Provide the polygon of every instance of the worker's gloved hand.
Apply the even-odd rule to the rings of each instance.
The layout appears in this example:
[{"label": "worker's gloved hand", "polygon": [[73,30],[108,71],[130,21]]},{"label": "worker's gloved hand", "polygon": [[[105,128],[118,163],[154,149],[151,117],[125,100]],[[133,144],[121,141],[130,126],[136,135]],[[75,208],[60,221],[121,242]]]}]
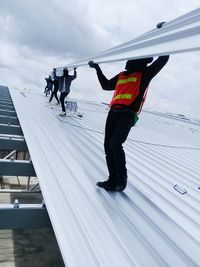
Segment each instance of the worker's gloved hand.
[{"label": "worker's gloved hand", "polygon": [[156,27],[159,29],[163,27],[163,25],[167,22],[161,22],[159,23],[158,23]]},{"label": "worker's gloved hand", "polygon": [[91,68],[94,68],[96,69],[100,66],[98,64],[93,62],[94,61],[89,61],[88,64]]}]

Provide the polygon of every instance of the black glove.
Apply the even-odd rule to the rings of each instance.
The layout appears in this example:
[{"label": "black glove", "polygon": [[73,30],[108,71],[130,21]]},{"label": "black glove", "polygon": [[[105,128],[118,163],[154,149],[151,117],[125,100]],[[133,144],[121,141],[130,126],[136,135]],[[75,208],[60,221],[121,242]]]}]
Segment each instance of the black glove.
[{"label": "black glove", "polygon": [[167,22],[161,22],[159,23],[158,23],[156,27],[159,29],[163,27],[162,26]]},{"label": "black glove", "polygon": [[93,62],[94,61],[89,61],[88,64],[91,68],[94,68],[96,69],[100,66],[98,64]]}]

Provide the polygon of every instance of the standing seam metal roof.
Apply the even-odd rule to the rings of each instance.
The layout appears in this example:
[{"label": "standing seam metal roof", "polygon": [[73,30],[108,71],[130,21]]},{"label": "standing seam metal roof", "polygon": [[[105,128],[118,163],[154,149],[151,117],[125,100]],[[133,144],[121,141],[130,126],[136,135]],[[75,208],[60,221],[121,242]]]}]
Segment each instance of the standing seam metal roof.
[{"label": "standing seam metal roof", "polygon": [[[108,110],[107,105],[78,101],[79,112],[84,113],[82,118],[76,116],[71,113],[64,118],[59,118],[60,107],[53,104],[49,105],[46,98],[40,94],[12,89],[11,94],[24,134],[39,181],[49,214],[66,266],[123,266],[158,267],[164,266],[177,267],[200,266],[200,189],[200,149],[199,145],[200,125],[193,124],[178,118],[172,118],[167,115],[158,115],[148,112],[143,112],[137,125],[133,128],[125,145],[128,172],[129,176],[128,185],[125,191],[121,193],[115,192],[109,193],[96,187],[95,182],[106,179],[107,173],[103,149],[104,127]],[[182,195],[173,188],[176,184],[188,192]]]}]

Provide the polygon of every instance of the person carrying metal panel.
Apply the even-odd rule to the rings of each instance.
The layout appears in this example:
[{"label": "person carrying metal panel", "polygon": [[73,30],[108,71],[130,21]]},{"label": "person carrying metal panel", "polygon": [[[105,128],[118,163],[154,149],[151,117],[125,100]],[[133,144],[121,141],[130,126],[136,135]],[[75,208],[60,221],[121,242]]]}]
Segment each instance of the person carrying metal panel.
[{"label": "person carrying metal panel", "polygon": [[68,69],[64,69],[63,72],[63,76],[54,76],[58,81],[58,85],[60,93],[60,99],[62,110],[62,112],[58,115],[63,116],[67,115],[66,114],[65,101],[66,96],[70,93],[70,89],[71,83],[75,78],[76,80],[77,75],[76,68],[74,68],[74,74],[69,76]]},{"label": "person carrying metal panel", "polygon": [[50,103],[55,95],[56,101],[57,99],[57,104],[60,104],[60,102],[57,95],[59,88],[59,81],[56,77],[56,70],[54,67],[53,72],[53,88],[50,99],[49,100]]},{"label": "person carrying metal panel", "polygon": [[45,78],[46,82],[46,86],[44,92],[46,97],[50,92],[51,94],[53,86],[53,81],[50,75],[48,78]]},{"label": "person carrying metal panel", "polygon": [[153,59],[152,57],[132,60],[127,60],[125,68],[126,70],[121,72],[109,80],[104,75],[99,65],[91,61],[88,62],[89,66],[96,69],[97,76],[103,90],[114,90],[113,98],[110,103],[110,109],[107,118],[105,129],[104,150],[105,148],[106,161],[109,174],[108,180],[101,182],[97,182],[97,186],[101,187],[108,191],[123,191],[127,185],[127,174],[125,154],[122,145],[126,140],[131,129],[136,123],[143,104],[150,81],[154,78],[165,65],[169,58],[168,54],[167,56],[161,56],[152,63]]},{"label": "person carrying metal panel", "polygon": [[98,78],[103,90],[114,90],[113,98],[110,103],[110,109],[107,118],[105,129],[104,147],[109,175],[108,181],[98,182],[96,186],[102,187],[108,191],[122,191],[126,188],[127,182],[127,173],[125,155],[122,144],[125,142],[132,127],[134,126],[138,119],[138,115],[141,110],[149,83],[167,63],[169,56],[161,56],[150,65],[147,65],[152,62],[154,58],[148,58],[132,60],[128,60],[125,67],[126,71],[121,72],[111,79],[109,80],[105,77],[98,64],[91,61],[88,63],[91,68],[95,68],[97,73]]}]

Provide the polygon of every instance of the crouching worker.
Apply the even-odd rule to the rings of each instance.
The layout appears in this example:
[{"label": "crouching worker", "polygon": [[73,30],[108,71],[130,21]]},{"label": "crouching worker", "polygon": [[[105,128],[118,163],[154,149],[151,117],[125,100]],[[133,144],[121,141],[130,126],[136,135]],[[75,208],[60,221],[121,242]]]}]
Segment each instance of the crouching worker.
[{"label": "crouching worker", "polygon": [[91,68],[95,68],[99,82],[104,90],[114,90],[114,94],[111,102],[110,103],[110,109],[107,118],[105,129],[105,134],[104,145],[105,153],[109,176],[107,181],[99,182],[98,181],[97,186],[101,187],[108,191],[122,191],[126,188],[127,182],[127,173],[125,155],[122,145],[126,140],[131,129],[135,124],[138,118],[138,114],[144,101],[147,88],[150,82],[166,64],[170,56],[161,56],[151,64],[154,58],[148,58],[132,60],[128,60],[125,67],[126,71],[121,72],[111,79],[109,80],[105,77],[100,68],[99,65],[91,61],[88,63]]}]

